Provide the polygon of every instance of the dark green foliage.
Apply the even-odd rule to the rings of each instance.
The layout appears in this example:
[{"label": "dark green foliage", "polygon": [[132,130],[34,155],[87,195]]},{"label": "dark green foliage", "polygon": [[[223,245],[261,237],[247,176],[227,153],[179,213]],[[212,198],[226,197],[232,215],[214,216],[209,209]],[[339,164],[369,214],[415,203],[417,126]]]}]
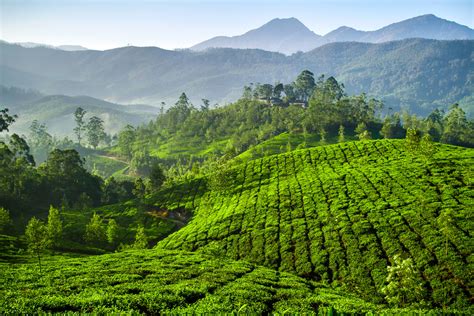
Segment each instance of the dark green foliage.
[{"label": "dark green foliage", "polygon": [[102,119],[96,116],[92,116],[89,120],[85,128],[87,135],[89,145],[93,147],[95,150],[101,141],[105,140],[106,135],[104,129],[103,123],[104,123]]},{"label": "dark green foliage", "polygon": [[132,173],[138,176],[142,176],[146,177],[150,176],[154,166],[158,164],[158,158],[151,156],[147,150],[138,150],[133,153],[132,158],[129,165],[131,173]]},{"label": "dark green foliage", "polygon": [[56,149],[51,152],[46,162],[39,167],[39,171],[47,180],[51,185],[49,192],[51,204],[56,205],[60,205],[61,199],[65,196],[70,204],[72,205],[78,201],[81,194],[86,194],[91,199],[92,203],[96,205],[100,203],[101,193],[101,179],[88,173],[83,167],[84,161],[75,150],[62,150]]},{"label": "dark green foliage", "polygon": [[35,165],[35,161],[33,157],[30,152],[30,148],[25,140],[16,134],[12,134],[10,141],[8,146],[9,148],[15,156],[15,159],[22,159],[27,163],[33,166]]},{"label": "dark green foliage", "polygon": [[12,223],[9,211],[2,207],[0,207],[0,232],[3,232],[4,229]]},{"label": "dark green foliage", "polygon": [[399,113],[394,113],[394,114],[386,116],[383,122],[382,129],[381,127],[380,133],[382,137],[388,139],[391,138],[402,138],[404,134],[404,131],[401,122]]},{"label": "dark green foliage", "polygon": [[103,204],[113,204],[124,201],[132,199],[133,195],[134,183],[130,181],[122,180],[124,181],[117,181],[113,176],[104,181],[102,192],[102,196],[101,200]]},{"label": "dark green foliage", "polygon": [[74,132],[76,135],[79,145],[81,144],[82,137],[83,133],[86,129],[86,126],[84,120],[84,115],[87,113],[83,108],[79,107],[75,110],[74,115],[76,126],[74,129]]},{"label": "dark green foliage", "polygon": [[132,145],[135,139],[135,129],[132,125],[128,125],[119,133],[118,138],[118,146],[120,155],[128,159],[131,159],[133,153],[132,149]]},{"label": "dark green foliage", "polygon": [[463,145],[470,144],[474,143],[473,123],[467,120],[465,112],[460,108],[458,104],[454,104],[444,119],[445,120],[444,129],[441,139],[441,141],[446,143],[458,145]]},{"label": "dark green foliage", "polygon": [[302,101],[306,102],[311,95],[315,86],[314,74],[310,71],[308,70],[304,70],[299,74],[294,83],[294,86],[297,93],[299,97]]},{"label": "dark green foliage", "polygon": [[0,111],[0,132],[7,131],[9,130],[9,127],[13,122],[14,124],[16,117],[17,119],[16,115],[13,115],[13,116],[9,114],[9,109],[7,108],[2,108]]},{"label": "dark green foliage", "polygon": [[163,170],[159,164],[158,163],[154,163],[151,168],[149,175],[150,184],[152,188],[152,190],[156,190],[160,188],[163,184],[166,179]]},{"label": "dark green foliage", "polygon": [[141,199],[144,197],[146,190],[145,184],[142,178],[137,178],[134,183],[133,193],[136,198]]}]

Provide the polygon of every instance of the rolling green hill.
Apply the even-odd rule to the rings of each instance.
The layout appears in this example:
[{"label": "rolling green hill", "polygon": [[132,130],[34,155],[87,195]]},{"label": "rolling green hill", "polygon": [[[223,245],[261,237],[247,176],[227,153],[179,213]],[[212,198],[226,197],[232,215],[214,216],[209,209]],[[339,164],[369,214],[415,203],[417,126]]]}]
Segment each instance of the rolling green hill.
[{"label": "rolling green hill", "polygon": [[186,250],[213,249],[233,259],[243,259],[272,268],[328,283],[355,293],[364,299],[380,303],[383,297],[380,293],[387,276],[387,266],[391,265],[395,255],[413,259],[425,291],[424,298],[431,306],[468,306],[471,295],[470,284],[472,277],[472,251],[471,234],[473,230],[471,213],[474,202],[472,186],[473,149],[436,144],[437,153],[431,158],[408,152],[403,140],[379,140],[375,141],[354,142],[318,147],[252,160],[231,169],[216,173],[207,183],[211,189],[187,201],[188,208],[195,208],[194,217],[187,225],[158,244],[158,249],[182,249]]},{"label": "rolling green hill", "polygon": [[[65,230],[61,249],[63,253],[44,257],[42,272],[33,260],[14,247],[24,247],[22,238],[0,235],[0,247],[5,253],[0,258],[0,313],[77,312],[115,313],[124,311],[138,313],[197,313],[210,312],[233,313],[303,313],[325,315],[338,313],[431,314],[451,313],[472,314],[470,303],[472,283],[472,208],[474,204],[472,185],[473,149],[437,144],[433,156],[407,150],[405,140],[377,140],[352,142],[295,150],[258,159],[238,159],[217,169],[213,174],[167,184],[157,193],[138,200],[82,210],[64,210],[62,214]],[[94,212],[107,221],[114,218],[119,226],[119,242],[131,243],[138,224],[144,225],[150,242],[157,243],[154,250],[129,251],[85,257],[88,253],[104,253],[108,247],[81,244],[85,226]],[[410,276],[419,284],[419,300],[403,309],[390,309],[382,292],[387,284],[388,266],[394,266],[396,255],[414,261]],[[278,139],[266,144],[268,151],[278,147]],[[281,135],[282,140],[291,141],[289,135]]]}]

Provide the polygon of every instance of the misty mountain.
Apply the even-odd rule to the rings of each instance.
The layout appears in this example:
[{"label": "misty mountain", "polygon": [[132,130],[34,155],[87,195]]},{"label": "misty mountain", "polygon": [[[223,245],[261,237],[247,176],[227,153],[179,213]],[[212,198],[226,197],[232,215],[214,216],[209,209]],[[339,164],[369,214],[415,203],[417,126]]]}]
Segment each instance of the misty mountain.
[{"label": "misty mountain", "polygon": [[310,30],[296,18],[280,19],[277,18],[256,29],[249,31],[242,35],[230,37],[222,36],[215,37],[191,47],[192,50],[204,50],[208,48],[225,47],[229,48],[250,49],[260,49],[290,54],[299,51],[308,51],[322,44],[321,37]]},{"label": "misty mountain", "polygon": [[420,38],[444,40],[474,39],[474,31],[468,27],[429,14],[416,17],[392,24],[374,31],[361,31],[347,26],[343,26],[323,36],[318,35],[314,33],[298,20],[294,18],[284,19],[275,19],[260,27],[238,36],[229,37],[219,36],[195,45],[190,49],[197,50],[203,50],[210,48],[226,47],[231,48],[253,48],[290,54],[300,51],[305,52],[328,43],[349,41],[377,43],[414,38]]},{"label": "misty mountain", "polygon": [[378,30],[365,32],[356,30],[348,27],[342,27],[325,35],[324,38],[329,42],[351,41],[375,43],[379,43],[410,38],[422,38],[442,40],[474,39],[474,31],[468,27],[429,14],[416,17],[386,26]]},{"label": "misty mountain", "polygon": [[116,133],[127,124],[136,125],[147,122],[158,113],[158,109],[154,107],[142,105],[121,105],[108,102],[94,98],[85,96],[43,95],[37,91],[33,90],[26,90],[15,87],[8,87],[0,86],[0,105],[9,107],[10,113],[19,115],[16,121],[11,127],[11,131],[23,134],[27,134],[32,121],[36,120],[47,125],[48,131],[52,134],[62,136],[72,136],[75,125],[73,114],[77,107],[81,107],[87,111],[86,119],[92,116],[97,116],[103,119],[105,130],[109,133]]},{"label": "misty mountain", "polygon": [[26,48],[43,47],[57,49],[67,51],[77,51],[88,50],[88,48],[78,45],[63,45],[55,46],[46,44],[30,42],[16,42],[18,43],[13,43],[21,46]]},{"label": "misty mountain", "polygon": [[474,65],[473,61],[474,41],[443,41],[420,39],[405,40],[376,44],[348,42],[327,44],[309,52],[290,56],[261,50],[220,48],[200,52],[190,51],[171,51],[153,47],[126,47],[103,51],[83,51],[69,52],[41,47],[29,48],[4,43],[0,45],[2,56],[0,62],[0,84],[38,90],[46,94],[85,95],[122,104],[136,103],[158,105],[162,102],[174,103],[183,90],[197,106],[202,98],[221,103],[235,100],[241,96],[243,86],[252,83],[291,82],[303,69],[309,69],[317,76],[321,74],[332,75],[345,84],[347,91],[352,94],[364,92],[384,100],[391,107],[409,106],[414,112],[425,113],[435,107],[447,108],[451,103],[460,101],[472,113],[472,96],[474,92]]}]

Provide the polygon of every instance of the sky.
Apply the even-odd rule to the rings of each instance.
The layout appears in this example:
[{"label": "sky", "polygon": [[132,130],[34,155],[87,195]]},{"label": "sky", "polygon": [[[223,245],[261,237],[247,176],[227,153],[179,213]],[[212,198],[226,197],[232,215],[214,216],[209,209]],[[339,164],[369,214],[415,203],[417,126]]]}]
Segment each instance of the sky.
[{"label": "sky", "polygon": [[286,0],[219,0],[60,0],[0,0],[0,38],[9,42],[34,42],[55,45],[81,45],[91,49],[107,49],[129,45],[140,46],[156,46],[167,49],[186,48],[212,37],[220,35],[233,36],[258,27],[274,18],[295,17],[317,34],[323,35],[340,26],[344,25],[367,31],[377,29],[386,25],[419,15],[430,14],[474,28],[474,0]]}]

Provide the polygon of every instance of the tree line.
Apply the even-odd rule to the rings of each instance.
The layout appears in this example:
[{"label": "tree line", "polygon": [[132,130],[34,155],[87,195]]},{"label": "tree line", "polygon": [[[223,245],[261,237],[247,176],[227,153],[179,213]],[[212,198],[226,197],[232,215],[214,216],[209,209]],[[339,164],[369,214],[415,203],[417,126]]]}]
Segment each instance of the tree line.
[{"label": "tree line", "polygon": [[[25,139],[15,133],[0,142],[0,205],[11,212],[14,218],[26,214],[30,215],[47,210],[50,206],[66,208],[81,209],[89,207],[115,203],[139,197],[158,188],[165,180],[163,172],[158,165],[154,166],[153,171],[145,180],[138,178],[135,182],[129,181],[118,181],[113,178],[104,179],[88,171],[84,166],[85,162],[76,149],[52,149],[49,153],[46,160],[37,166],[29,145]],[[10,125],[14,123],[16,117],[9,114],[8,109],[2,109],[0,113],[0,132],[7,131]]]}]

